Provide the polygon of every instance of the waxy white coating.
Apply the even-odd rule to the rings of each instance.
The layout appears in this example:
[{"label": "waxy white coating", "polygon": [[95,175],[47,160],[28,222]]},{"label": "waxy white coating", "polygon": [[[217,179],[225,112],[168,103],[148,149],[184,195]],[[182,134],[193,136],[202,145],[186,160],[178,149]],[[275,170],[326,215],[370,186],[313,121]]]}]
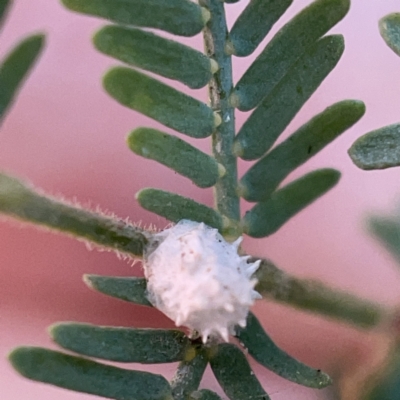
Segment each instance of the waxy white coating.
[{"label": "waxy white coating", "polygon": [[235,325],[245,326],[248,312],[255,299],[261,296],[253,289],[257,281],[251,278],[261,262],[247,263],[248,257],[238,256],[238,248],[243,238],[240,238],[232,244],[225,241],[218,231],[203,224],[187,220],[183,220],[176,225],[155,235],[149,250],[144,258],[145,275],[148,281],[147,287],[149,300],[157,308],[174,321],[177,326],[185,326],[201,334],[204,343],[209,336],[219,336],[228,342],[228,337]]}]

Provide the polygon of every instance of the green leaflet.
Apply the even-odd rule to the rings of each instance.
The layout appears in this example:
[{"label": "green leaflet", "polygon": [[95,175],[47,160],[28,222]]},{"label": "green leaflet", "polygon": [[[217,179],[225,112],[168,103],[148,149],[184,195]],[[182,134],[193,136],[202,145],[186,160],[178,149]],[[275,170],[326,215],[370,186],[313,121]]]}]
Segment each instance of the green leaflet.
[{"label": "green leaflet", "polygon": [[198,51],[174,41],[165,39],[150,32],[146,32],[139,29],[129,29],[124,27],[114,26],[106,26],[96,33],[94,37],[94,44],[98,50],[110,56],[129,64],[152,72],[168,78],[180,81],[190,87],[195,89],[204,87],[212,77],[212,67],[210,59]]},{"label": "green leaflet", "polygon": [[350,0],[317,0],[301,12],[278,32],[241,78],[235,88],[232,101],[241,111],[247,111],[253,109],[266,96],[270,94],[272,90],[289,71],[298,58],[323,35],[345,16],[348,11],[350,4]]},{"label": "green leaflet", "polygon": [[[271,299],[304,311],[308,311],[320,315],[333,318],[339,321],[343,321],[349,324],[367,329],[378,326],[387,317],[386,312],[381,306],[375,303],[361,299],[344,291],[338,291],[331,288],[318,281],[307,279],[303,279],[290,275],[278,268],[269,261],[264,259],[261,262],[260,266],[253,276],[259,281],[255,288],[263,297]],[[257,258],[251,258],[248,262],[256,262]]]},{"label": "green leaflet", "polygon": [[265,332],[256,317],[251,313],[248,314],[246,328],[236,328],[236,336],[252,357],[262,365],[282,377],[286,379],[304,386],[321,389],[331,384],[332,382],[329,376],[320,371],[307,366],[293,358],[276,346],[272,340]]},{"label": "green leaflet", "polygon": [[270,400],[269,396],[264,390],[256,377],[244,355],[239,348],[231,344],[224,344],[217,345],[215,349],[211,349],[210,360],[210,364],[217,380],[228,397],[232,400]]},{"label": "green leaflet", "polygon": [[282,143],[277,146],[250,168],[240,181],[240,193],[247,201],[261,201],[266,200],[285,178],[298,167],[307,161],[347,129],[359,120],[365,111],[365,105],[361,101],[351,100],[346,100],[337,103],[327,108],[304,125],[298,129],[295,133]]},{"label": "green leaflet", "polygon": [[170,385],[162,376],[140,371],[131,371],[97,363],[93,361],[41,348],[29,347],[21,347],[13,351],[9,357],[13,366],[20,374],[29,379],[76,391],[118,400],[172,400]]},{"label": "green leaflet", "polygon": [[373,234],[390,253],[394,256],[396,260],[400,263],[400,225],[399,216],[385,217],[377,216],[373,216],[368,221],[369,229]]},{"label": "green leaflet", "polygon": [[233,54],[240,57],[244,57],[250,55],[257,47],[265,37],[275,23],[284,13],[294,0],[251,0],[234,24],[230,32],[229,37],[232,47]]},{"label": "green leaflet", "polygon": [[218,229],[221,233],[223,226],[223,220],[221,215],[215,210],[193,200],[173,193],[151,188],[143,189],[137,193],[136,197],[140,205],[147,210],[157,214],[171,221],[176,223],[183,219],[199,222],[203,222],[209,226]]},{"label": "green leaflet", "polygon": [[128,362],[150,364],[175,362],[183,360],[187,352],[192,348],[191,343],[184,333],[177,330],[145,329],[138,329],[107,327],[103,327],[86,324],[74,323],[60,323],[50,327],[50,335],[57,344],[64,348],[86,356],[119,362]]},{"label": "green leaflet", "polygon": [[7,12],[8,8],[10,5],[10,0],[0,0],[0,24],[1,26],[4,22]]},{"label": "green leaflet", "polygon": [[379,25],[381,34],[383,38],[387,44],[396,54],[400,56],[400,13],[394,13],[388,15],[381,19]]},{"label": "green leaflet", "polygon": [[220,169],[224,173],[224,168],[216,162],[214,158],[202,152],[179,138],[175,137],[151,128],[138,128],[129,135],[128,140],[128,146],[133,152],[146,158],[155,160],[182,175],[192,180],[198,186],[204,188],[214,186],[220,176]]},{"label": "green leaflet", "polygon": [[[44,35],[34,35],[28,37],[18,44],[7,56],[0,68],[0,119],[2,119],[6,111],[12,102],[21,84],[26,77],[40,53],[44,44]],[[5,4],[0,4],[0,13],[2,8]]]},{"label": "green leaflet", "polygon": [[172,393],[174,400],[187,400],[189,395],[193,392],[197,390],[199,386],[208,362],[206,355],[203,350],[199,349],[193,354],[193,357],[180,363],[176,373],[171,382]]},{"label": "green leaflet", "polygon": [[252,160],[261,157],[273,144],[297,113],[339,61],[344,49],[343,38],[339,35],[324,37],[313,46],[297,61],[293,68],[279,83],[270,94],[260,104],[247,120],[240,130],[235,140],[235,154],[246,160]]},{"label": "green leaflet", "polygon": [[147,298],[146,287],[147,289],[147,283],[145,278],[127,277],[114,277],[94,275],[84,275],[84,281],[88,287],[94,290],[107,295],[113,297],[140,305],[148,306],[152,307],[152,305]]},{"label": "green leaflet", "polygon": [[206,389],[202,389],[192,393],[189,398],[189,400],[221,400],[220,396],[219,396],[214,392],[210,390]]},{"label": "green leaflet", "polygon": [[214,113],[210,107],[203,103],[164,84],[157,80],[131,69],[122,67],[116,67],[107,72],[104,78],[103,84],[107,92],[121,104],[139,112],[171,128],[190,136],[197,138],[203,138],[211,135],[216,126]]},{"label": "green leaflet", "polygon": [[21,220],[57,230],[83,240],[92,242],[102,247],[132,255],[141,257],[147,242],[148,233],[125,222],[71,206],[67,204],[39,194],[26,184],[12,177],[0,173],[0,213]]},{"label": "green leaflet", "polygon": [[298,179],[272,194],[268,200],[258,203],[249,211],[245,215],[242,222],[244,230],[249,236],[258,238],[268,236],[276,231],[292,217],[325,193],[337,183],[340,177],[340,173],[332,169],[321,169],[312,172]]},{"label": "green leaflet", "polygon": [[366,170],[383,169],[398,166],[400,165],[400,124],[393,124],[368,133],[362,136],[355,141],[348,152],[353,162],[360,168]]},{"label": "green leaflet", "polygon": [[209,18],[208,12],[189,0],[81,0],[62,0],[62,3],[68,8],[74,11],[107,19],[120,24],[146,27],[160,29],[177,35],[186,36],[193,36],[197,34],[204,28],[205,24]]}]

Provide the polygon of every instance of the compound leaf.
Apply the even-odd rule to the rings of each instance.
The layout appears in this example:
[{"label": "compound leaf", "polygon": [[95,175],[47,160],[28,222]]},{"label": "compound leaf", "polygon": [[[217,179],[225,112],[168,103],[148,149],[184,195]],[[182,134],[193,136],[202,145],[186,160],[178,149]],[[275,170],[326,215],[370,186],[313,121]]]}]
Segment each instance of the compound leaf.
[{"label": "compound leaf", "polygon": [[238,347],[231,344],[224,343],[211,350],[210,359],[210,364],[216,378],[227,396],[232,400],[250,400],[254,399],[269,400],[270,398],[264,390],[258,380],[255,376],[245,356]]},{"label": "compound leaf", "polygon": [[212,77],[212,65],[210,59],[198,51],[174,41],[163,38],[152,33],[143,31],[139,29],[130,29],[118,26],[106,26],[96,33],[94,37],[94,44],[98,50],[108,55],[126,63],[155,73],[170,79],[178,80],[191,88],[197,89],[205,86]]},{"label": "compound leaf", "polygon": [[102,364],[89,360],[42,348],[28,347],[16,348],[10,355],[9,358],[13,366],[20,374],[29,379],[57,386],[62,388],[118,400],[172,400],[170,387],[167,381],[161,375],[157,375],[146,372],[126,370]]},{"label": "compound leaf", "polygon": [[278,347],[266,333],[257,319],[252,313],[249,313],[246,326],[245,328],[236,328],[236,336],[252,357],[259,363],[280,376],[286,379],[304,386],[321,389],[331,384],[332,382],[328,375],[320,371],[309,367],[293,358]]},{"label": "compound leaf", "polygon": [[282,79],[269,96],[265,98],[240,129],[235,141],[235,154],[246,160],[251,160],[261,157],[273,144],[304,104],[336,65],[342,55],[344,48],[343,38],[339,35],[324,37],[313,46],[299,59],[291,71]]},{"label": "compound leaf", "polygon": [[173,193],[151,188],[140,190],[136,196],[141,206],[147,210],[155,213],[171,221],[176,223],[183,219],[199,222],[203,222],[209,226],[218,229],[221,233],[223,226],[222,216],[215,210],[193,200]]},{"label": "compound leaf", "polygon": [[337,137],[361,118],[365,111],[365,106],[363,102],[352,100],[346,100],[337,103],[329,107],[298,129],[295,133],[282,143],[277,146],[250,168],[240,181],[240,192],[245,199],[249,201],[259,201],[266,200],[285,178],[298,167],[307,161]]},{"label": "compound leaf", "polygon": [[131,69],[122,67],[117,67],[112,69],[105,75],[103,83],[106,90],[109,94],[121,104],[139,112],[171,128],[190,136],[197,138],[203,138],[212,134],[216,126],[213,110],[204,103],[197,100],[164,84],[157,80]]},{"label": "compound leaf", "polygon": [[119,362],[130,362],[150,364],[175,362],[183,360],[188,352],[192,349],[191,342],[183,332],[176,330],[146,329],[139,329],[107,327],[103,327],[86,324],[74,323],[59,323],[50,327],[50,335],[57,344],[64,348],[86,356]]},{"label": "compound leaf", "polygon": [[179,138],[175,137],[151,128],[138,128],[129,135],[128,140],[129,147],[133,152],[146,158],[155,160],[192,180],[198,186],[204,188],[214,186],[220,176],[220,170],[224,168],[218,164],[214,158],[202,152]]},{"label": "compound leaf", "polygon": [[340,177],[340,173],[332,169],[321,169],[312,172],[298,179],[272,194],[268,200],[258,203],[244,216],[243,221],[244,232],[250,236],[258,238],[267,236],[275,232],[292,217],[325,193],[337,183]]},{"label": "compound leaf", "polygon": [[400,56],[400,13],[393,13],[388,15],[381,19],[379,24],[380,28],[380,32],[382,36],[387,44],[396,54]]},{"label": "compound leaf", "polygon": [[78,239],[92,242],[102,247],[132,255],[141,257],[148,240],[148,233],[123,221],[114,219],[106,216],[74,207],[65,203],[37,193],[31,187],[16,179],[4,174],[0,174],[0,213],[14,218],[46,227],[72,235]]},{"label": "compound leaf", "polygon": [[198,389],[200,383],[208,363],[208,360],[203,350],[198,349],[192,353],[192,357],[188,357],[188,359],[181,362],[178,367],[177,371],[172,380],[171,383],[172,392],[174,400],[187,400],[190,394]]},{"label": "compound leaf", "polygon": [[44,36],[39,34],[28,37],[17,45],[6,58],[0,68],[0,119],[2,119],[6,111],[12,102],[21,84],[26,77],[40,53],[44,44]]},{"label": "compound leaf", "polygon": [[129,277],[115,277],[92,275],[86,274],[88,275],[84,275],[84,281],[88,287],[103,294],[140,305],[148,306],[152,307],[152,306],[147,297],[147,282],[145,278]]},{"label": "compound leaf", "polygon": [[400,165],[400,124],[393,124],[368,133],[362,136],[355,141],[349,150],[349,154],[353,162],[360,168],[366,170],[383,169],[398,166]]},{"label": "compound leaf", "polygon": [[199,33],[204,27],[209,17],[209,13],[198,5],[188,0],[81,0],[62,0],[62,3],[68,8],[74,11],[81,13],[99,17],[125,25],[130,25],[160,29],[177,35],[186,36],[193,36]]},{"label": "compound leaf", "polygon": [[312,45],[346,15],[350,6],[350,0],[317,0],[302,11],[279,31],[238,82],[233,94],[234,98],[233,102],[241,111],[247,111],[252,109],[266,96],[270,94],[272,90],[288,72],[299,57]]},{"label": "compound leaf", "polygon": [[247,6],[238,18],[231,29],[229,38],[232,46],[232,51],[234,55],[241,57],[250,55],[257,47],[265,37],[278,19],[282,16],[289,6],[292,4],[293,0],[252,0]]}]

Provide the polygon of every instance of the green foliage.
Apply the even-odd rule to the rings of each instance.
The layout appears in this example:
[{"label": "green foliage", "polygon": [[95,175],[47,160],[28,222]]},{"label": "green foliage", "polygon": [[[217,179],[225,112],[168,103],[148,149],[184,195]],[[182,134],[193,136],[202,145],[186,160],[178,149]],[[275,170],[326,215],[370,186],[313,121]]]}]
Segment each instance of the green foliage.
[{"label": "green foliage", "polygon": [[219,383],[226,394],[232,400],[250,400],[256,398],[262,400],[269,400],[270,398],[264,390],[252,370],[244,354],[235,346],[231,344],[221,344],[211,351],[210,358],[210,365]]},{"label": "green foliage", "polygon": [[[400,165],[400,124],[393,124],[367,133],[356,140],[349,150],[349,155],[355,165],[364,170],[374,170],[395,167]],[[400,55],[400,13],[394,13],[386,16],[380,20],[380,32],[387,45],[398,55]]]},{"label": "green foliage", "polygon": [[[188,178],[201,188],[214,187],[215,208],[209,207],[177,194],[151,188],[141,190],[136,197],[142,207],[175,223],[183,219],[201,222],[218,229],[226,238],[235,239],[244,232],[253,237],[263,237],[273,233],[298,212],[334,186],[340,177],[338,171],[325,169],[312,172],[280,189],[279,185],[286,177],[358,120],[364,112],[364,104],[351,100],[337,103],[312,119],[281,144],[270,150],[279,136],[341,58],[344,46],[341,35],[321,37],[344,17],[349,8],[350,0],[316,0],[279,31],[234,87],[232,77],[232,55],[244,56],[252,53],[293,0],[251,0],[229,33],[226,23],[224,3],[219,0],[201,0],[199,5],[187,0],[62,0],[65,6],[80,13],[104,18],[116,24],[102,28],[94,37],[95,46],[103,53],[123,62],[131,67],[117,66],[108,71],[103,82],[105,90],[121,104],[179,132],[194,138],[205,138],[211,136],[213,155],[209,156],[175,136],[151,128],[138,128],[129,135],[128,144],[134,153],[156,161]],[[219,396],[208,390],[197,390],[208,362],[230,400],[270,399],[251,370],[244,353],[233,344],[201,344],[195,331],[190,338],[178,331],[104,327],[73,323],[62,323],[52,327],[50,332],[55,342],[65,348],[87,356],[122,362],[157,363],[181,361],[171,384],[158,375],[122,369],[44,349],[20,347],[9,356],[14,367],[23,375],[31,379],[78,391],[121,400],[186,400],[191,399],[218,400]],[[81,239],[138,259],[145,253],[153,234],[120,220],[83,210],[45,196],[3,173],[0,177],[0,213],[71,234]],[[329,376],[299,363],[277,347],[262,329],[255,317],[250,313],[247,329],[238,329],[237,336],[257,361],[287,379],[314,388],[321,388],[330,383]],[[147,297],[145,279],[85,275],[87,285],[98,292],[140,305],[152,306]],[[328,309],[334,302],[332,296],[318,308],[315,293],[304,285],[299,290],[285,291],[292,296],[285,302],[330,315],[357,318],[357,313],[366,315],[370,326],[377,323],[379,312],[375,309],[369,314],[364,308],[355,306],[348,312]],[[160,29],[176,35],[191,36],[204,31],[205,54],[137,27]],[[185,84],[191,88],[200,88],[208,84],[210,104],[206,104],[130,66]],[[255,109],[236,137],[234,106],[243,111]],[[237,156],[250,160],[260,159],[238,183]],[[240,196],[258,203],[242,218],[240,211]],[[260,293],[272,293],[264,273],[259,282]],[[282,283],[274,282],[276,293],[283,290]]]},{"label": "green foliage", "polygon": [[374,378],[374,387],[371,389],[369,391],[364,398],[366,400],[395,400],[399,398],[400,388],[400,349],[397,347],[393,353],[391,354],[387,364],[383,370],[378,374]]},{"label": "green foliage", "polygon": [[235,151],[237,155],[246,160],[254,160],[265,154],[308,99],[338,62],[344,50],[344,41],[340,35],[324,37],[308,50],[296,63],[290,71],[260,104],[247,120],[239,132],[235,140]]},{"label": "green foliage", "polygon": [[355,141],[349,150],[349,154],[353,162],[361,169],[368,170],[383,169],[398,166],[400,165],[400,124],[396,124],[384,127],[368,133],[362,136]]},{"label": "green foliage", "polygon": [[68,8],[74,11],[81,13],[100,17],[121,24],[160,29],[176,35],[187,36],[192,36],[198,34],[204,27],[206,21],[210,15],[200,7],[189,0],[170,0],[166,1],[162,0],[62,0],[63,4]]},{"label": "green foliage", "polygon": [[230,50],[235,56],[244,57],[250,55],[258,46],[268,33],[273,26],[287,9],[292,4],[293,0],[252,0],[235,22],[230,32],[230,41],[227,50]]},{"label": "green foliage", "polygon": [[197,186],[204,188],[214,186],[219,178],[224,172],[224,168],[218,164],[214,158],[204,153],[182,140],[178,138],[156,130],[148,128],[138,128],[129,135],[128,140],[128,145],[133,152],[146,158],[152,159],[172,169],[176,172],[191,179]]},{"label": "green foliage", "polygon": [[298,179],[273,193],[268,200],[256,204],[251,210],[247,212],[243,220],[244,227],[244,231],[250,236],[258,238],[268,236],[275,232],[293,216],[337,184],[340,177],[340,173],[332,169],[321,169],[310,173]]},{"label": "green foliage", "polygon": [[96,33],[94,37],[94,43],[97,49],[105,54],[131,65],[160,75],[168,78],[177,80],[194,89],[203,87],[208,83],[212,76],[211,70],[213,65],[210,59],[201,53],[177,42],[160,37],[150,32],[146,32],[139,29],[129,29],[124,27],[114,26],[106,26]]},{"label": "green foliage", "polygon": [[91,242],[104,248],[128,254],[135,257],[141,257],[148,240],[146,231],[116,219],[87,211],[39,194],[26,184],[14,178],[4,174],[0,174],[0,212],[5,215],[72,235],[79,239]]},{"label": "green foliage", "polygon": [[103,81],[105,90],[120,103],[149,117],[171,128],[190,136],[197,138],[202,138],[210,136],[215,128],[215,118],[212,109],[205,104],[166,85],[152,78],[131,69],[120,67],[112,68],[105,76]]},{"label": "green foliage", "polygon": [[[3,62],[0,66],[0,120],[4,118],[4,115],[10,105],[13,101],[22,83],[33,66],[39,55],[44,45],[44,36],[39,34],[28,37],[22,41],[8,54]],[[5,5],[0,5],[0,12],[5,10],[1,8]]]},{"label": "green foliage", "polygon": [[[350,4],[350,0],[317,0],[305,9],[279,31],[241,78],[235,88],[232,100],[236,107],[243,111],[250,110],[257,106],[264,97],[268,96],[278,83],[288,74],[295,63],[316,41],[344,17],[348,11]],[[313,73],[318,72],[313,69]]]},{"label": "green foliage", "polygon": [[76,391],[118,400],[172,400],[171,392],[169,384],[162,376],[140,371],[130,371],[102,364],[89,360],[64,354],[46,349],[31,347],[22,347],[16,349],[10,354],[9,358],[14,368],[25,377],[37,381]]},{"label": "green foliage", "polygon": [[181,362],[178,367],[176,373],[171,382],[172,393],[174,400],[186,400],[192,393],[198,389],[200,383],[207,365],[208,363],[208,358],[205,350],[200,348],[193,353],[192,357],[188,357],[188,359]]},{"label": "green foliage", "polygon": [[269,197],[284,179],[293,171],[312,157],[360,119],[366,110],[363,102],[348,100],[337,103],[323,111],[301,127],[292,135],[286,140],[277,146],[250,168],[242,178],[240,182],[240,193],[247,201],[261,201]]},{"label": "green foliage", "polygon": [[319,370],[313,369],[305,365],[294,359],[278,347],[265,332],[256,317],[251,313],[249,313],[245,329],[238,327],[236,331],[236,336],[252,357],[265,367],[286,379],[305,386],[313,388],[322,388],[332,384],[330,377]]},{"label": "green foliage", "polygon": [[[254,275],[258,282],[255,288],[263,297],[272,300],[303,310],[335,319],[357,327],[370,328],[380,325],[387,317],[387,311],[381,306],[373,302],[362,299],[345,292],[332,289],[317,281],[308,279],[302,279],[291,275],[276,267],[271,261],[263,259],[259,268]],[[251,258],[250,262],[256,261],[256,258]]]},{"label": "green foliage", "polygon": [[140,205],[146,209],[164,217],[170,221],[176,223],[183,219],[187,219],[198,222],[203,222],[207,225],[215,228],[222,232],[223,228],[223,220],[221,215],[215,210],[188,198],[161,190],[148,188],[149,189],[143,189],[138,193],[136,197]]},{"label": "green foliage", "polygon": [[184,359],[191,346],[189,339],[182,332],[174,330],[117,328],[111,327],[101,327],[87,324],[69,323],[58,323],[50,328],[50,334],[52,338],[57,344],[66,349],[83,355],[113,361],[129,363],[129,362],[150,364],[176,362]]},{"label": "green foliage", "polygon": [[7,14],[8,6],[9,8],[11,0],[0,0],[0,22],[2,25],[4,21]]},{"label": "green foliage", "polygon": [[201,390],[193,392],[189,398],[189,400],[221,400],[221,398],[215,393],[207,389],[201,389]]},{"label": "green foliage", "polygon": [[372,233],[400,264],[400,221],[398,215],[394,216],[374,216],[369,219],[369,229]]},{"label": "green foliage", "polygon": [[400,13],[394,13],[388,15],[380,20],[380,31],[383,38],[387,44],[396,54],[400,56]]},{"label": "green foliage", "polygon": [[126,277],[113,277],[94,275],[84,275],[84,281],[87,285],[89,287],[94,290],[109,296],[113,297],[139,305],[152,307],[152,305],[147,298],[146,290],[147,286],[146,278]]}]

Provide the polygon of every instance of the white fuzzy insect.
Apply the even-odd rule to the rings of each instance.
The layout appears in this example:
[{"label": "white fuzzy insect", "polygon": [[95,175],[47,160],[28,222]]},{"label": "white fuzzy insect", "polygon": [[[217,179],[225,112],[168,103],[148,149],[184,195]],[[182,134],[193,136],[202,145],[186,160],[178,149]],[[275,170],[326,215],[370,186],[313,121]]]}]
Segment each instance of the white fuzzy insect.
[{"label": "white fuzzy insect", "polygon": [[253,289],[258,280],[251,278],[254,272],[258,269],[260,262],[248,263],[249,256],[243,257],[237,254],[242,237],[231,244],[225,241],[218,231],[203,224],[187,220],[183,220],[176,225],[155,235],[150,249],[145,256],[144,263],[145,275],[148,281],[148,296],[151,303],[175,322],[176,326],[185,326],[200,333],[204,343],[211,336],[220,335],[226,342],[235,325],[245,326],[248,312],[255,299],[262,297]]}]

